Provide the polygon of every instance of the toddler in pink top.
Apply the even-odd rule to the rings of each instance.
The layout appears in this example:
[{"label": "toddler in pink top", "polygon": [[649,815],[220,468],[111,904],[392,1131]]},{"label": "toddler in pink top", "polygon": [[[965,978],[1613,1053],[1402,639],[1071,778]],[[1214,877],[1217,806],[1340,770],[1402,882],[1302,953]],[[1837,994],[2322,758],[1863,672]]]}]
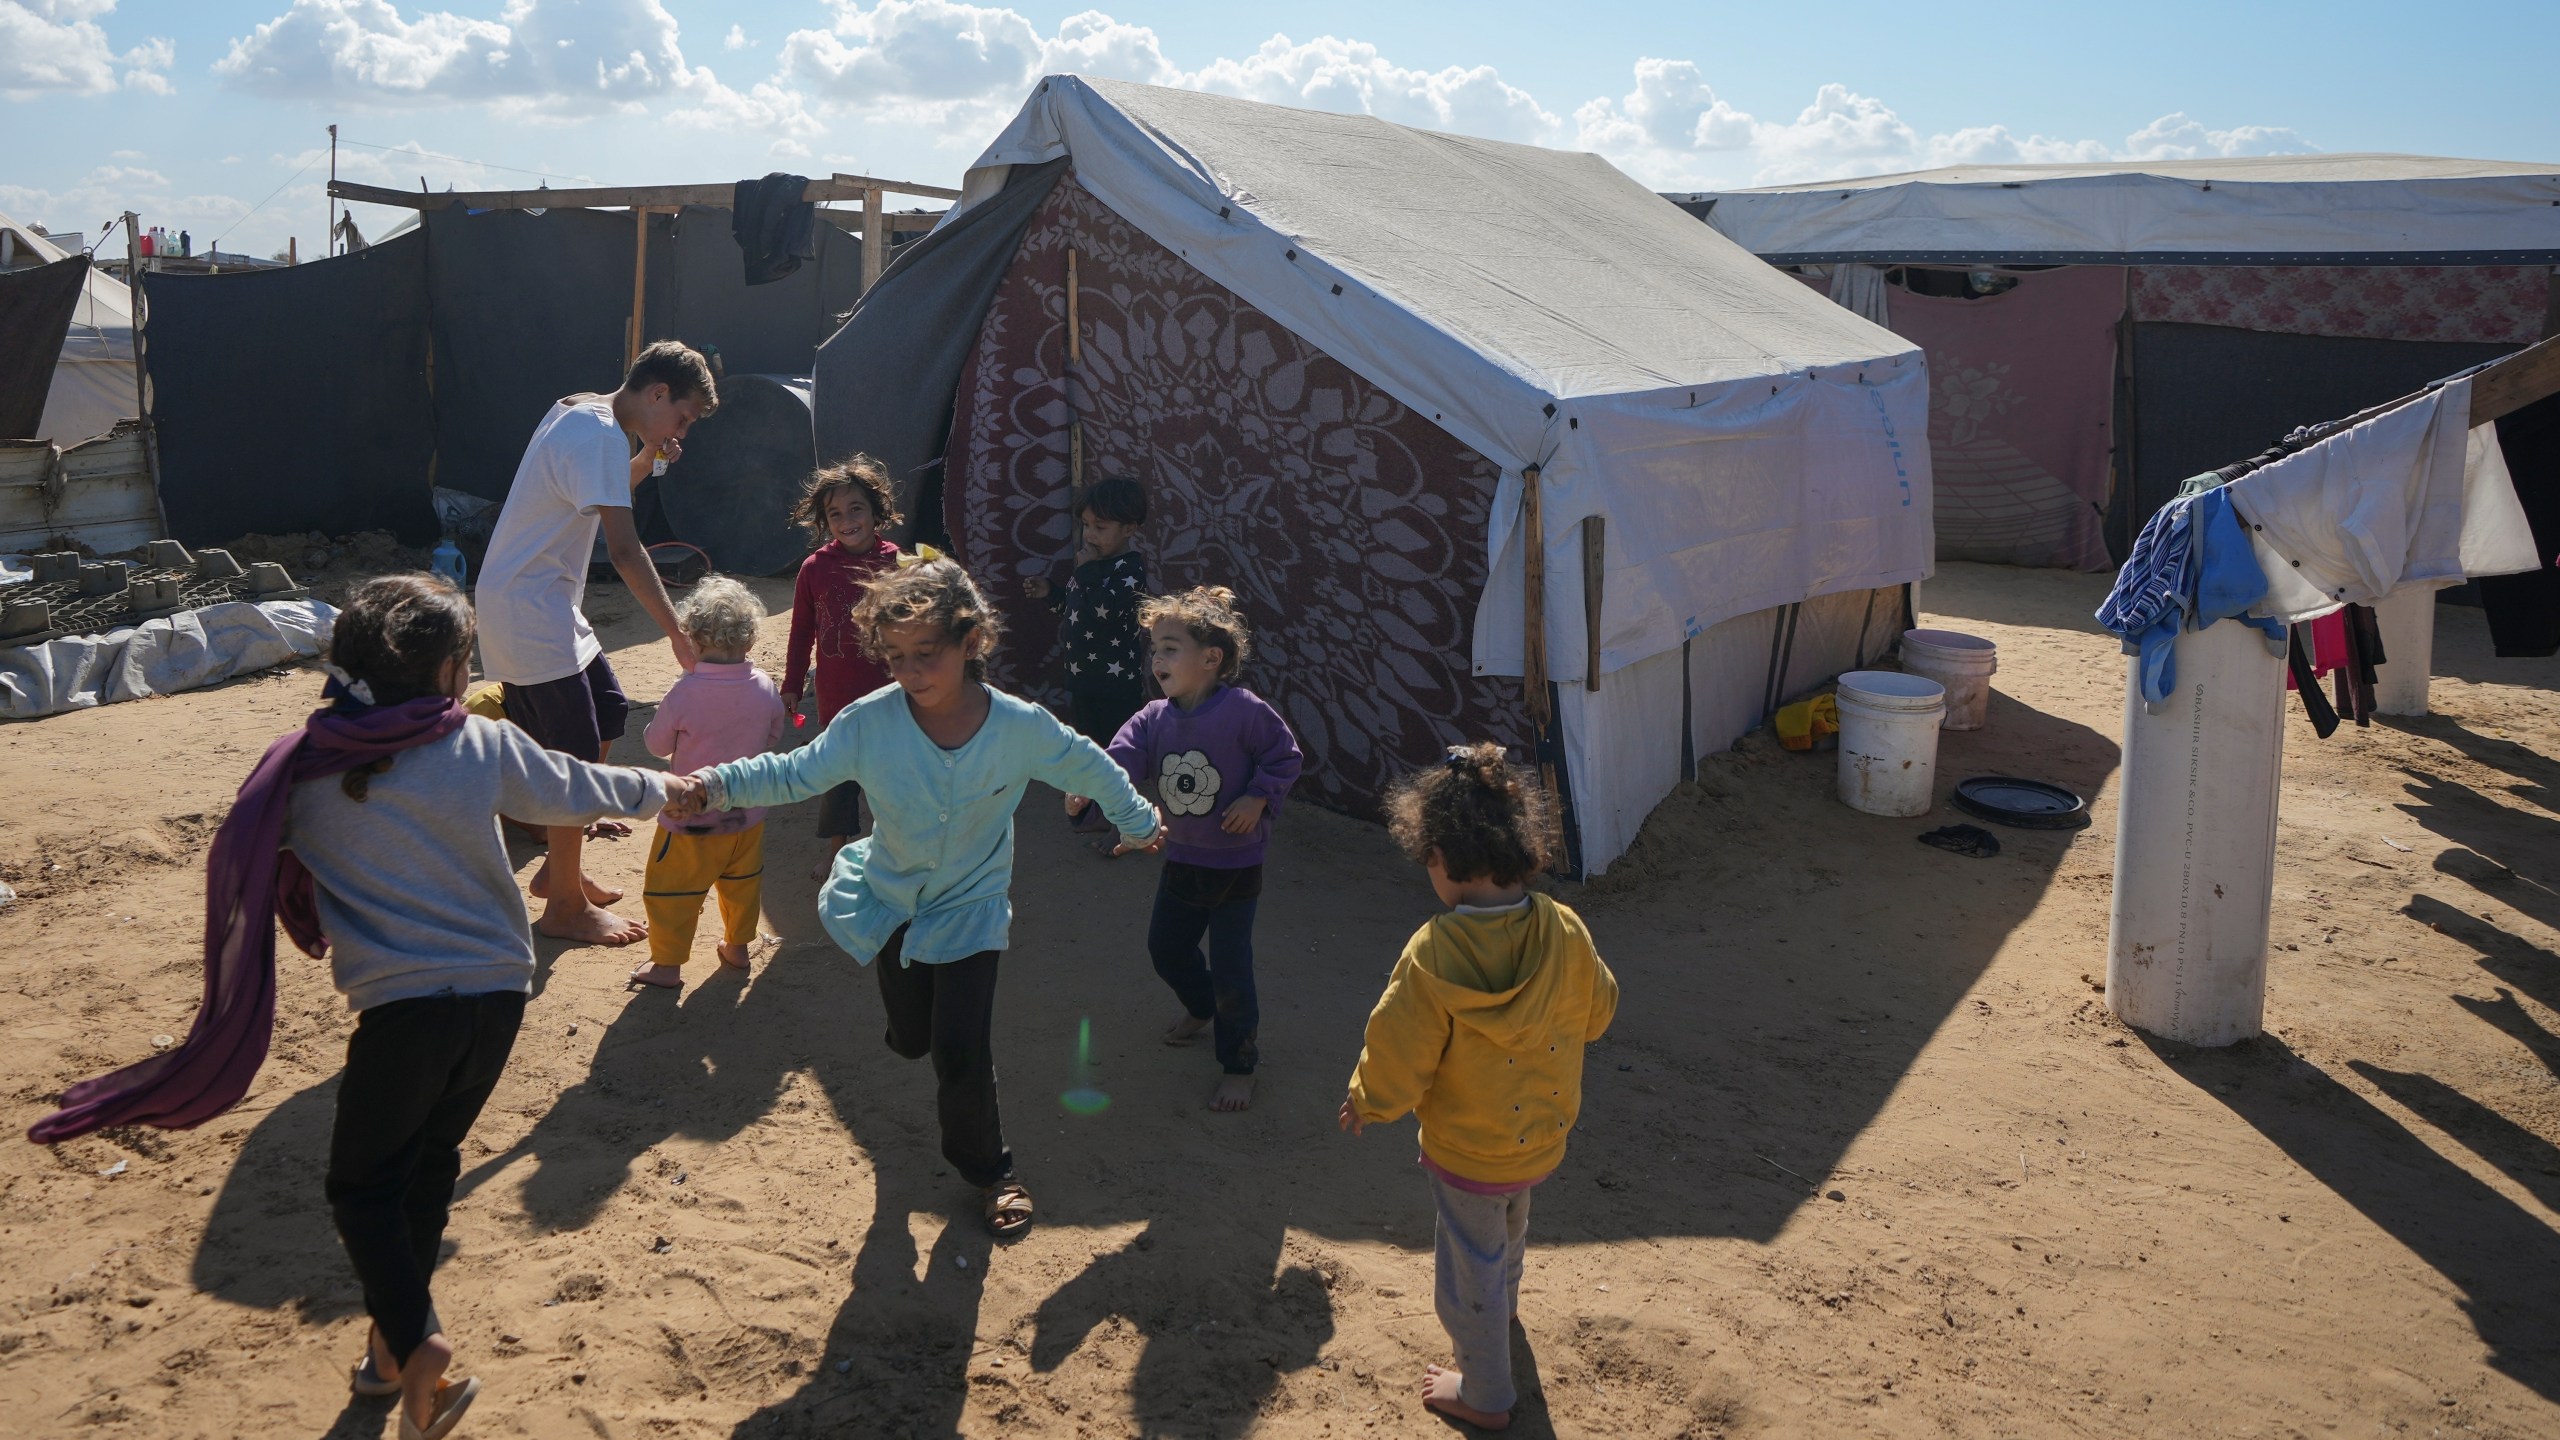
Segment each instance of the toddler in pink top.
[{"label": "toddler in pink top", "polygon": [[[645,744],[681,774],[762,753],[780,739],[785,725],[785,707],[773,683],[746,658],[767,612],[752,592],[735,580],[715,576],[698,583],[681,611],[680,623],[702,658],[667,693],[644,732]],[[744,971],[760,920],[764,810],[716,810],[678,820],[661,814],[643,879],[650,957],[629,976],[638,983],[679,989],[705,900],[717,892],[725,936],[716,953],[721,965]]]}]

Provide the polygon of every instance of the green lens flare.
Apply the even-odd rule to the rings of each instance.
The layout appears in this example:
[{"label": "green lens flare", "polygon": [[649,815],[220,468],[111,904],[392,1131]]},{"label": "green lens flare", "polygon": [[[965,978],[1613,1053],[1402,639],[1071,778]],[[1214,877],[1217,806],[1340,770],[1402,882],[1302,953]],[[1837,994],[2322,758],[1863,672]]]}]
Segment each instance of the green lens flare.
[{"label": "green lens flare", "polygon": [[1091,1025],[1089,1016],[1080,1020],[1077,1048],[1077,1067],[1079,1084],[1061,1094],[1060,1102],[1067,1111],[1081,1117],[1097,1115],[1109,1107],[1111,1097],[1090,1083],[1091,1059]]}]

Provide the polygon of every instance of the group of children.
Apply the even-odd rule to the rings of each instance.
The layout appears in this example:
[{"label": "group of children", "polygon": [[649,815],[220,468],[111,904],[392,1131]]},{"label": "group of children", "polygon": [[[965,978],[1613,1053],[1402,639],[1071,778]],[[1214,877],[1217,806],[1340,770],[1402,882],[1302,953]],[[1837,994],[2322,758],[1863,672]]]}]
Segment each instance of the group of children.
[{"label": "group of children", "polygon": [[[765,810],[815,798],[831,855],[816,906],[827,936],[875,973],[893,1052],[933,1060],[943,1156],[981,1195],[991,1233],[1018,1236],[1036,1213],[1001,1127],[991,1038],[997,974],[1010,937],[1015,810],[1033,779],[1064,792],[1070,821],[1111,831],[1110,854],[1164,853],[1146,944],[1154,968],[1182,1006],[1167,1043],[1209,1035],[1222,1073],[1211,1108],[1246,1109],[1259,1056],[1252,932],[1270,831],[1303,760],[1281,714],[1238,682],[1253,640],[1233,593],[1215,586],[1150,596],[1136,548],[1146,497],[1134,481],[1108,479],[1077,498],[1084,544],[1068,581],[1024,588],[1058,605],[1074,724],[985,682],[1004,624],[974,579],[953,559],[900,553],[880,532],[898,522],[886,471],[863,456],[815,476],[796,514],[817,543],[796,584],[789,659],[778,691],[746,658],[764,611],[744,585],[714,577],[696,586],[682,610],[644,596],[685,668],[644,733],[666,772],[601,764],[620,721],[596,712],[619,689],[576,608],[543,668],[509,689],[556,691],[514,725],[460,712],[476,632],[472,606],[437,576],[401,574],[367,583],[350,598],[333,637],[331,701],[300,739],[394,703],[427,718],[363,771],[295,783],[280,843],[317,879],[319,942],[359,1018],[341,1088],[326,1189],[375,1327],[352,1381],[360,1392],[399,1395],[403,1440],[450,1435],[478,1387],[446,1378],[453,1354],[427,1292],[459,1165],[458,1147],[502,1070],[531,986],[532,936],[499,829],[501,814],[548,828],[547,913],[578,939],[650,945],[634,982],[678,985],[702,908],[716,893],[724,916],[718,962],[745,970],[760,911]],[[1528,887],[1549,857],[1544,791],[1497,744],[1455,746],[1390,797],[1391,830],[1449,908],[1410,938],[1371,1019],[1339,1120],[1352,1133],[1414,1112],[1437,1213],[1438,1309],[1459,1363],[1426,1372],[1422,1399],[1445,1414],[1498,1429],[1514,1404],[1508,1357],[1532,1188],[1556,1168],[1579,1108],[1582,1047],[1610,1024],[1617,987],[1574,912]],[[565,402],[537,435],[574,423],[593,471],[511,495],[490,549],[584,559],[599,522],[555,546],[514,529],[598,510],[618,560],[630,517],[604,504],[625,457],[582,432],[628,416],[640,463],[717,402],[710,376],[650,349],[617,395]],[[641,925],[585,917],[611,903],[560,852],[591,820],[654,814]],[[804,746],[774,749],[814,681],[817,731]]]}]

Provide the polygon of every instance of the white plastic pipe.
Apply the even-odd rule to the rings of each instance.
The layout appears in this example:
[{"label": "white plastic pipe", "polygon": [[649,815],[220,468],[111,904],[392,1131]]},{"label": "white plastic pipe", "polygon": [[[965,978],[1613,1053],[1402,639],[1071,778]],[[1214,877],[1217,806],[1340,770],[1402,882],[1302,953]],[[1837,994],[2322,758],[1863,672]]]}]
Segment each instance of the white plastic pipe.
[{"label": "white plastic pipe", "polygon": [[2175,640],[2176,687],[2159,713],[2151,713],[2139,694],[2138,656],[2129,667],[2106,995],[2111,1009],[2127,1023],[2162,1038],[2200,1046],[2223,1046],[2256,1035],[2262,1028],[2283,729],[2284,665],[2253,628],[2228,620]]},{"label": "white plastic pipe", "polygon": [[2387,662],[2376,670],[2375,703],[2379,714],[2414,716],[2428,715],[2433,643],[2437,601],[2435,590],[2413,587],[2401,589],[2373,604]]}]

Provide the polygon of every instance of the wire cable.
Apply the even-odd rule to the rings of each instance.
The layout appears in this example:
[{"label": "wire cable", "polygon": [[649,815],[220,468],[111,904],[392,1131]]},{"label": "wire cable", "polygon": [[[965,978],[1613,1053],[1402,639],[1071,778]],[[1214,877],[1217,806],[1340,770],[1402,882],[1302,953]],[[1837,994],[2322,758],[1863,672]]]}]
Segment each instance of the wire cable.
[{"label": "wire cable", "polygon": [[318,163],[319,156],[315,155],[313,159],[304,165],[260,202],[231,223],[222,234],[208,242],[208,252],[218,247],[219,243],[248,219],[262,209],[287,187]]}]

